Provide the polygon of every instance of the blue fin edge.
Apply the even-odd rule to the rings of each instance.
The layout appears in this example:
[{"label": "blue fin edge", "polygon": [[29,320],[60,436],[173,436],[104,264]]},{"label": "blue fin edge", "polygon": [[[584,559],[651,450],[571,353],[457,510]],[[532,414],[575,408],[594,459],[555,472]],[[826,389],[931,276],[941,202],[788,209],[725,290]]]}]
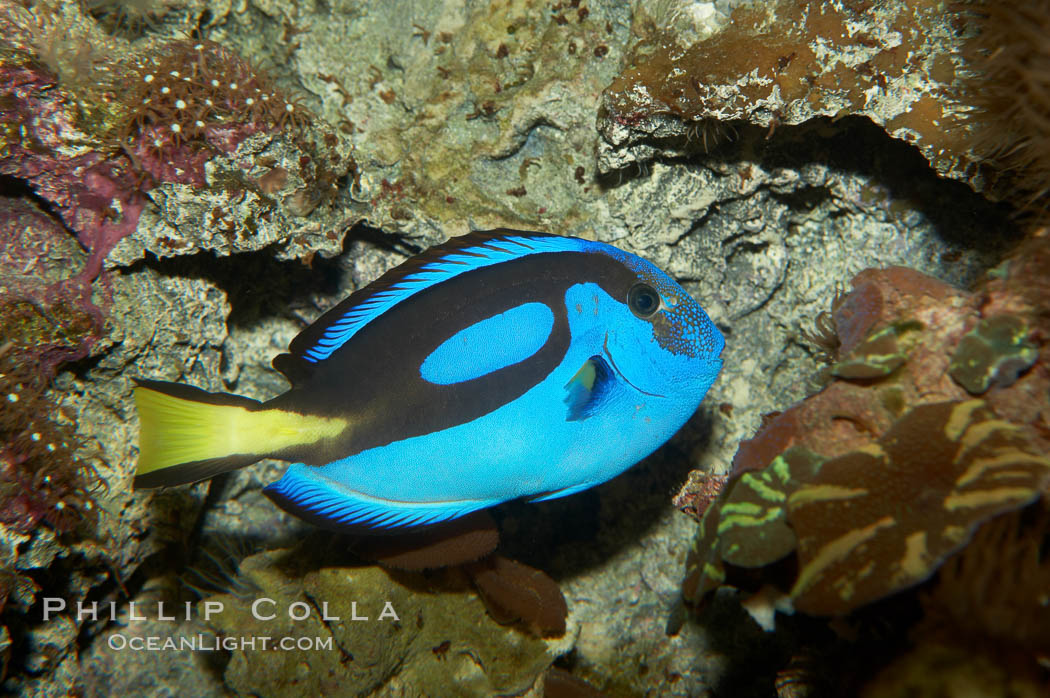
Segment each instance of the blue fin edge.
[{"label": "blue fin edge", "polygon": [[281,508],[309,522],[324,528],[353,533],[399,533],[405,530],[456,519],[472,512],[499,503],[486,501],[464,501],[425,503],[392,501],[373,497],[345,488],[319,472],[318,468],[294,463],[287,470],[282,478],[264,488],[263,492]]},{"label": "blue fin edge", "polygon": [[553,500],[571,495],[591,488],[601,483],[595,482],[585,483],[565,488],[551,492],[543,493],[527,500],[530,503],[535,503]]},{"label": "blue fin edge", "polygon": [[308,362],[315,363],[326,359],[369,322],[419,291],[466,272],[533,254],[548,252],[578,252],[599,251],[614,255],[623,253],[610,245],[575,238],[508,230],[497,230],[486,233],[473,233],[437,246],[409,261],[415,263],[396,268],[380,279],[380,290],[366,294],[360,303],[345,309],[339,315],[328,320],[318,336],[306,346],[295,349]]}]

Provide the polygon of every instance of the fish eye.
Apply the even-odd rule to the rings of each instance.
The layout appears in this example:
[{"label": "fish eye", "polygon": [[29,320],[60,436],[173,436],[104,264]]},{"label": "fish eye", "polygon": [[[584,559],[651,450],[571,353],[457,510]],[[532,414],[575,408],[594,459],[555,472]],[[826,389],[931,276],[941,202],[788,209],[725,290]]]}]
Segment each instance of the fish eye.
[{"label": "fish eye", "polygon": [[644,318],[650,317],[658,311],[661,305],[661,299],[659,293],[653,288],[646,284],[640,283],[633,286],[628,293],[628,304],[633,313],[639,317]]}]

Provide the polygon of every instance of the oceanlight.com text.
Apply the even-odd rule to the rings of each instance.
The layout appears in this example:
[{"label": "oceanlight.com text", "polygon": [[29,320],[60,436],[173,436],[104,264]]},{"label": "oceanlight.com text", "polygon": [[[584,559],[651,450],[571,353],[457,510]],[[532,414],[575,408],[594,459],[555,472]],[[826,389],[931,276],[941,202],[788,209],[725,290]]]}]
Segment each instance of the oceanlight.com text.
[{"label": "oceanlight.com text", "polygon": [[296,651],[333,650],[333,637],[286,636],[282,637],[260,636],[226,636],[220,637],[201,634],[193,636],[168,637],[156,636],[126,636],[120,632],[109,636],[108,643],[110,649],[117,651],[242,651],[265,651],[269,650]]}]

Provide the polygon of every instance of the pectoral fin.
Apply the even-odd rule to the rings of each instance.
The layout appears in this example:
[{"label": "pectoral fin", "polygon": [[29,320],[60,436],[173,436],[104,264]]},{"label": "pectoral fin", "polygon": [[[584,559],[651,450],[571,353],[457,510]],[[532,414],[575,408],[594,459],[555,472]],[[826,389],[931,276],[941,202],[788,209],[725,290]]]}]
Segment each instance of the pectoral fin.
[{"label": "pectoral fin", "polygon": [[602,356],[593,356],[585,362],[565,387],[567,394],[564,400],[568,407],[567,421],[577,421],[585,419],[596,413],[615,387],[615,375]]}]

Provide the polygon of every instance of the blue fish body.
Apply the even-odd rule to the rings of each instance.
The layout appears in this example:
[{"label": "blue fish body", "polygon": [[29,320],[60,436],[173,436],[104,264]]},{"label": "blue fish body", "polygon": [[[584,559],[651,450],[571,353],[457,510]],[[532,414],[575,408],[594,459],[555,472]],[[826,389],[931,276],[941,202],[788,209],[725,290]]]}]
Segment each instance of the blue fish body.
[{"label": "blue fish body", "polygon": [[[293,426],[268,427],[292,434],[272,448],[139,470],[144,485],[171,484],[181,466],[194,478],[242,465],[245,458],[270,456],[298,460],[265,492],[280,505],[307,519],[338,528],[384,532],[445,521],[513,499],[547,500],[587,489],[618,475],[665,443],[693,414],[720,370],[724,339],[703,310],[674,280],[645,260],[603,243],[517,231],[495,231],[454,240],[403,265],[333,309],[300,335],[274,364],[293,380],[292,390],[266,403],[243,406],[244,420],[297,420]],[[156,390],[165,384],[145,383],[141,390]]]}]

